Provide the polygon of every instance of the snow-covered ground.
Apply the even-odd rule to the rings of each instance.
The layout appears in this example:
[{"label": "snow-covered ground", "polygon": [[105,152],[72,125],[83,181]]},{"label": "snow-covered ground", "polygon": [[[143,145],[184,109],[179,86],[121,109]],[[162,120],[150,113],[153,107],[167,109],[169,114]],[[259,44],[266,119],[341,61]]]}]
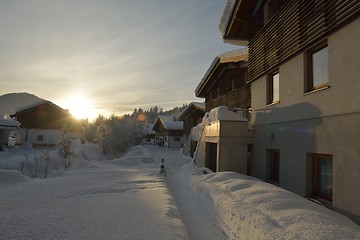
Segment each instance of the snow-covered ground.
[{"label": "snow-covered ground", "polygon": [[[98,151],[88,152],[86,164],[80,164],[67,171],[53,171],[47,179],[31,179],[14,170],[0,170],[0,239],[192,239],[196,240],[209,239],[219,240],[228,239],[360,239],[360,227],[344,217],[282,189],[249,177],[232,172],[206,174],[178,151],[147,145],[134,147],[121,159],[97,161],[102,156]],[[16,153],[0,153],[0,162],[16,159]],[[165,158],[167,176],[159,175],[161,158]],[[88,155],[98,155],[93,158]]]}]

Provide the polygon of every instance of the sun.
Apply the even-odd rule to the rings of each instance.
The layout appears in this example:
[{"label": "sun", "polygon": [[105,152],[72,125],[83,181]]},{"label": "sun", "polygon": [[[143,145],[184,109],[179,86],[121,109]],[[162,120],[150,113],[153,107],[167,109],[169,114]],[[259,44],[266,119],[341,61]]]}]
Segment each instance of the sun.
[{"label": "sun", "polygon": [[96,112],[93,106],[93,104],[91,100],[82,94],[74,94],[74,95],[67,97],[64,102],[64,107],[69,110],[70,114],[74,117],[78,119],[92,119],[95,115],[96,117]]}]

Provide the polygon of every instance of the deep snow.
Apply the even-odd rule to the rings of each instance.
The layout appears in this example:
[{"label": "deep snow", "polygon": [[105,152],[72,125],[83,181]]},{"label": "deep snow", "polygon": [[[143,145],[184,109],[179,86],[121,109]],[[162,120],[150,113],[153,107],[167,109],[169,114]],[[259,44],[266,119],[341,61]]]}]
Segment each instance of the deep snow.
[{"label": "deep snow", "polygon": [[[230,239],[360,239],[360,227],[345,217],[306,200],[292,193],[250,177],[231,172],[206,174],[178,151],[147,145],[134,147],[121,159],[97,161],[89,156],[87,162],[69,170],[53,172],[48,179],[30,179],[16,171],[0,170],[0,239],[192,239],[196,240],[209,239],[219,240]],[[167,169],[167,177],[159,174],[161,158],[165,158],[165,165]],[[6,152],[0,156],[0,162],[4,160],[4,156],[12,156],[12,162],[16,157],[16,153]],[[91,154],[97,154],[100,159],[102,155],[93,150]]]}]

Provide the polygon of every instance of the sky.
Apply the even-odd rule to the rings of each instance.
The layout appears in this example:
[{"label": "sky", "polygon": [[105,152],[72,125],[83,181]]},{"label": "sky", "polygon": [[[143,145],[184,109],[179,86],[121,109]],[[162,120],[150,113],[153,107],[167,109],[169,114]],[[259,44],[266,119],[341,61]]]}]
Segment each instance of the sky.
[{"label": "sky", "polygon": [[195,97],[194,90],[216,56],[239,47],[223,43],[218,27],[219,21],[225,4],[225,0],[93,0],[0,0],[0,95],[15,92],[27,92],[50,101],[80,117],[95,118],[99,113],[106,116],[112,114],[119,115],[130,113],[136,108],[148,109],[154,105],[166,110],[186,103],[205,100]]}]

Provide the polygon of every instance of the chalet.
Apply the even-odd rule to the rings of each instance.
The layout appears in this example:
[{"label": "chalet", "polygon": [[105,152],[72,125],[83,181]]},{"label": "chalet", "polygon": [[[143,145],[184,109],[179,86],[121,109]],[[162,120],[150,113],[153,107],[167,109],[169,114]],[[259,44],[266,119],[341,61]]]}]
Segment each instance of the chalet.
[{"label": "chalet", "polygon": [[225,42],[249,46],[249,59],[247,80],[251,85],[252,126],[254,130],[253,154],[251,165],[251,175],[273,183],[305,197],[316,198],[331,208],[348,216],[360,223],[360,160],[359,144],[360,134],[360,88],[360,49],[358,45],[360,37],[360,1],[346,0],[319,1],[287,0],[228,0],[220,22],[219,28]]},{"label": "chalet", "polygon": [[193,156],[197,146],[198,140],[197,138],[193,138],[193,136],[189,134],[191,133],[191,129],[196,126],[202,122],[202,119],[205,113],[205,104],[203,103],[196,102],[192,102],[188,105],[187,105],[179,115],[177,120],[183,121],[184,125],[184,138],[186,139],[186,143],[183,149],[183,153],[188,156],[189,154],[192,158]]},{"label": "chalet", "polygon": [[205,112],[205,104],[203,103],[196,102],[192,102],[188,105],[187,105],[179,115],[177,119],[180,121],[183,121],[184,127],[184,136],[187,138],[190,133],[191,129],[192,128],[202,122],[202,117],[204,116]]},{"label": "chalet", "polygon": [[155,143],[160,146],[164,146],[168,148],[181,148],[184,142],[183,131],[183,122],[179,121],[176,121],[174,117],[170,116],[160,115],[156,118],[153,128],[154,131],[155,129]]},{"label": "chalet", "polygon": [[[206,167],[213,171],[236,171],[244,174],[248,174],[248,157],[251,150],[252,139],[253,133],[248,128],[249,109],[251,101],[250,90],[250,86],[247,82],[246,78],[248,57],[247,48],[224,53],[216,57],[212,63],[201,81],[195,91],[196,96],[205,98],[205,107],[207,112],[198,136],[199,143],[197,147],[197,152],[195,158],[197,165]],[[194,130],[199,132],[199,128]]]},{"label": "chalet", "polygon": [[227,52],[217,56],[213,61],[209,68],[195,90],[195,95],[201,98],[205,98],[205,111],[208,112],[212,109],[221,106],[226,106],[232,108],[239,108],[246,109],[250,108],[251,102],[250,87],[247,83],[247,71],[248,59],[247,48],[243,48],[243,49]]},{"label": "chalet", "polygon": [[142,134],[143,142],[143,143],[148,144],[154,144],[155,136],[155,131],[153,129],[154,124],[148,123],[144,123],[143,128]]},{"label": "chalet", "polygon": [[12,119],[0,117],[0,151],[2,151],[4,145],[9,145],[9,141],[13,139],[11,139],[14,135],[14,139],[16,142],[15,136],[16,138],[16,134],[12,133],[15,132],[20,127],[20,123],[19,122]]},{"label": "chalet", "polygon": [[15,113],[9,115],[14,118],[21,123],[21,128],[19,129],[20,135],[20,142],[22,143],[29,142],[36,146],[48,146],[54,145],[59,139],[61,135],[60,129],[65,125],[70,126],[72,122],[72,118],[68,111],[61,108],[55,104],[49,101],[44,100],[16,109]]}]

